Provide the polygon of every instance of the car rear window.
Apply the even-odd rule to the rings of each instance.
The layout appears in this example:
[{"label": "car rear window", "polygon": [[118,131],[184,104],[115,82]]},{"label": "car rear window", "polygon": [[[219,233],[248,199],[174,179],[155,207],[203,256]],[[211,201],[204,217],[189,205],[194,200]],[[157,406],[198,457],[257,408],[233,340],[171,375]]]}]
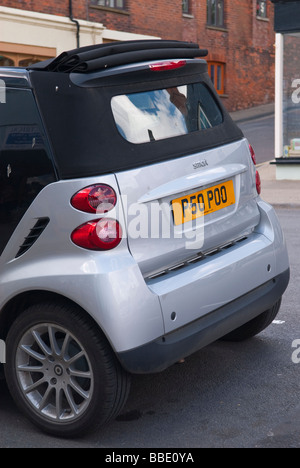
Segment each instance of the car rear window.
[{"label": "car rear window", "polygon": [[223,121],[223,115],[214,97],[205,84],[201,83],[193,83],[191,84],[143,92],[119,95],[112,98],[111,103],[112,110],[116,125],[120,134],[128,141],[135,144],[139,144],[153,141],[166,139],[207,129],[220,125]]}]

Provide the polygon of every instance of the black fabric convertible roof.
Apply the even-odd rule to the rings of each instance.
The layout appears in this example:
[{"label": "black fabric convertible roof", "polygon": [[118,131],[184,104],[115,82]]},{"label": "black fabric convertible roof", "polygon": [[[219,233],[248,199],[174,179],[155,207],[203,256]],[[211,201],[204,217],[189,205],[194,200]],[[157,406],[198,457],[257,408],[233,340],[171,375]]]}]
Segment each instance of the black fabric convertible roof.
[{"label": "black fabric convertible roof", "polygon": [[[29,67],[30,79],[53,151],[58,176],[62,179],[85,177],[116,172],[151,164],[196,153],[241,139],[244,135],[231,119],[218,97],[207,72],[207,65],[205,60],[193,60],[207,53],[196,44],[172,41],[135,41],[87,47],[66,52],[53,60],[40,63]],[[223,122],[216,127],[173,138],[141,144],[133,144],[123,138],[117,128],[111,108],[111,101],[113,96],[176,87],[201,81],[210,91],[222,111]],[[150,60],[170,60],[175,58],[188,59],[183,67],[173,70],[154,72],[144,63]],[[107,67],[144,62],[140,70],[130,67],[121,67],[116,75],[107,71]]]},{"label": "black fabric convertible roof", "polygon": [[110,67],[150,60],[181,58],[188,58],[203,57],[207,55],[208,51],[200,48],[198,44],[186,42],[158,40],[143,40],[139,41],[127,41],[121,42],[95,45],[72,50],[61,54],[57,58],[36,64],[29,68],[34,69],[58,72],[89,72],[104,69]]}]

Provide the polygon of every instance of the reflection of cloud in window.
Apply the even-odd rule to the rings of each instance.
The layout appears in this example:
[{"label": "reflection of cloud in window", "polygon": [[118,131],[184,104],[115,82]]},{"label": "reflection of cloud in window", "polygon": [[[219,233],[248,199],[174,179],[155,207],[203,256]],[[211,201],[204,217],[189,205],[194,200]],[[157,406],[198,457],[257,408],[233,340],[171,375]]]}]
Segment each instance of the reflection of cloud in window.
[{"label": "reflection of cloud in window", "polygon": [[117,96],[112,99],[112,109],[118,129],[122,136],[131,142],[136,143],[140,143],[144,142],[149,141],[149,136],[147,130],[151,124],[151,118],[146,115],[133,104],[127,96],[123,95],[121,96]]},{"label": "reflection of cloud in window", "polygon": [[170,102],[170,94],[165,90],[161,90],[147,93],[143,93],[145,98],[144,101],[148,103],[148,110],[142,105],[143,110],[139,109],[132,101],[137,104],[137,99],[131,99],[127,96],[117,96],[112,99],[112,110],[120,133],[129,141],[135,143],[141,143],[148,142],[151,138],[157,140],[169,138],[187,133],[187,130],[184,117],[180,111]]},{"label": "reflection of cloud in window", "polygon": [[185,123],[185,120],[182,114],[174,105],[170,103],[170,95],[165,91],[162,92],[158,93],[159,95],[156,99],[156,105],[159,111],[159,121],[160,125],[157,130],[158,135],[157,138],[154,131],[154,138],[159,139],[168,138],[188,133]]}]

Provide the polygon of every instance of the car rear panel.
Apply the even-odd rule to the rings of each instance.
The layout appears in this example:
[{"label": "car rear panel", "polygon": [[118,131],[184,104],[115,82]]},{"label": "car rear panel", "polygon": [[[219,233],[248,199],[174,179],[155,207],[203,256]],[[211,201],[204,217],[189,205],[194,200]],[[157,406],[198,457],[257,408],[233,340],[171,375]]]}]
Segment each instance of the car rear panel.
[{"label": "car rear panel", "polygon": [[[254,167],[250,157],[247,140],[243,140],[212,150],[170,161],[116,174],[127,220],[128,245],[145,278],[160,275],[166,270],[195,257],[234,242],[250,234],[259,222],[260,216],[256,201],[257,195],[253,171]],[[171,203],[175,201],[178,205],[178,211],[184,211],[184,216],[175,218],[174,213],[175,208]]]}]

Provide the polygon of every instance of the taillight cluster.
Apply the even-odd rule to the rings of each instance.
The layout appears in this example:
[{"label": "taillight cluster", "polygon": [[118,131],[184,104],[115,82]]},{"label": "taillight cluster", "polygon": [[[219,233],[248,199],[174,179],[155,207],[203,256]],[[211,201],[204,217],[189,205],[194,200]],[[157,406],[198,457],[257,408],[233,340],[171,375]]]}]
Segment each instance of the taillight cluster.
[{"label": "taillight cluster", "polygon": [[[262,194],[261,193],[261,180],[260,175],[257,169],[256,172],[256,187],[258,195]],[[252,160],[254,165],[256,166],[257,162],[256,163],[256,158],[255,153],[253,148],[249,143],[249,148]]]},{"label": "taillight cluster", "polygon": [[[71,234],[71,238],[74,243],[79,246],[91,250],[109,250],[115,248],[120,242],[122,238],[122,229],[118,221],[114,219],[106,217],[95,219],[85,223],[76,228]],[[87,187],[81,190],[74,195],[71,200],[71,205],[75,208],[83,212],[87,213],[104,214],[110,211],[116,206],[117,200],[117,196],[113,188],[104,184],[95,184]]]},{"label": "taillight cluster", "polygon": [[81,211],[89,213],[97,213],[102,214],[107,212],[114,208],[116,204],[117,198],[115,191],[110,186],[102,184],[97,184],[85,188],[76,193],[71,199],[71,203],[73,207]]}]

